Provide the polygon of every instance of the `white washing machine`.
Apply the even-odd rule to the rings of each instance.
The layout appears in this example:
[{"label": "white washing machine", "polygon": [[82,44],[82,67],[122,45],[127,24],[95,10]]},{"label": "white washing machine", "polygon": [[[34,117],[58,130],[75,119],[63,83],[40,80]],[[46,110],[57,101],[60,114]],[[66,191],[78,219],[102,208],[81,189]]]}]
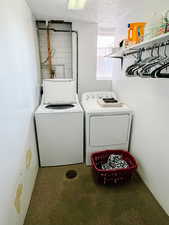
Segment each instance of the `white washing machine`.
[{"label": "white washing machine", "polygon": [[41,104],[35,113],[35,117],[39,149],[40,163],[42,167],[49,166],[57,166],[62,165],[75,164],[83,162],[83,111],[77,99],[77,103],[70,106],[66,105],[59,106],[55,105],[51,106],[46,104]]},{"label": "white washing machine", "polygon": [[82,95],[82,105],[84,109],[85,113],[85,161],[87,165],[90,165],[91,163],[90,157],[91,153],[101,150],[112,149],[123,149],[128,150],[129,145],[130,133],[131,124],[132,118],[132,113],[130,109],[125,105],[118,107],[102,107],[98,102],[98,98],[112,98],[112,97],[117,99],[113,92],[90,92]]}]

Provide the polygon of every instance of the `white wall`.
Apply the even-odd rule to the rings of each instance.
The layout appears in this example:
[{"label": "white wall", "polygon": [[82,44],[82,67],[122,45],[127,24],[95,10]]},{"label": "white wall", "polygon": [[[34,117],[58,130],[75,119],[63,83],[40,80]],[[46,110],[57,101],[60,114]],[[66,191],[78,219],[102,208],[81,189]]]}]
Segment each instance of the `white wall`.
[{"label": "white wall", "polygon": [[96,80],[96,65],[97,59],[96,55],[97,51],[97,24],[95,23],[74,22],[73,22],[72,27],[72,29],[78,31],[79,39],[79,91],[80,95],[85,92],[90,91],[101,91],[105,90],[106,91],[110,91],[111,89],[111,81],[108,81]]},{"label": "white wall", "polygon": [[[169,79],[163,79],[129,78],[125,76],[123,70],[122,74],[119,74],[113,82],[113,87],[123,101],[128,104],[130,108],[134,110],[134,119],[132,137],[131,147],[131,151],[136,158],[139,164],[139,172],[143,180],[147,185],[155,197],[168,214],[169,216],[169,196],[168,192],[169,188],[169,177],[168,173],[169,169],[169,162],[168,164],[169,156]],[[133,58],[127,56],[124,63],[124,68],[130,64],[127,63],[131,63]]]},{"label": "white wall", "polygon": [[0,25],[1,29],[0,42],[0,97],[1,106],[0,113],[0,138],[1,142],[0,153],[0,225],[22,225],[26,214],[38,168],[37,154],[33,122],[33,112],[38,102],[39,84],[37,60],[35,41],[35,36],[31,13],[27,5],[24,0],[1,0],[0,15]]}]

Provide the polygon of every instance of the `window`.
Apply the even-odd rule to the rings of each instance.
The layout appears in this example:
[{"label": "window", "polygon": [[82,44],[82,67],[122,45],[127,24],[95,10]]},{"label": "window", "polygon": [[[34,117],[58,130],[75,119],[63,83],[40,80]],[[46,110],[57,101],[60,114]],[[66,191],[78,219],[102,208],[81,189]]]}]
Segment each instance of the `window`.
[{"label": "window", "polygon": [[103,35],[99,35],[97,41],[97,74],[96,76],[97,80],[111,80],[112,78],[113,67],[112,64],[112,59],[104,56],[112,53],[112,49],[114,46],[114,37],[109,35],[110,36]]}]

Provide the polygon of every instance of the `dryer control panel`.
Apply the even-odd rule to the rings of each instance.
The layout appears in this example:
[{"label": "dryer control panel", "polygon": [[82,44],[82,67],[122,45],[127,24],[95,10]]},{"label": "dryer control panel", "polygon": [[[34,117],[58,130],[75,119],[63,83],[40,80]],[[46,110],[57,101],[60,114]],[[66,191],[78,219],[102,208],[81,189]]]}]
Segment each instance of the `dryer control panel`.
[{"label": "dryer control panel", "polygon": [[82,102],[87,101],[94,99],[105,98],[113,98],[117,99],[117,98],[114,92],[87,92],[88,93],[84,93],[82,96]]}]

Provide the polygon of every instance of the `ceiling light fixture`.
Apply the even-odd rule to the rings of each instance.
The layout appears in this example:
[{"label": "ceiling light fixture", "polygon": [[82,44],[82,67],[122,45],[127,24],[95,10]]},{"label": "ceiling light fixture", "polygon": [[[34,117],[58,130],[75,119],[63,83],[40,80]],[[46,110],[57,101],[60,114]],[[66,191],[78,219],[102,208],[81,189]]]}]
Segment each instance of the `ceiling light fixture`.
[{"label": "ceiling light fixture", "polygon": [[86,4],[87,0],[68,0],[68,9],[75,10],[84,9],[84,8]]}]

